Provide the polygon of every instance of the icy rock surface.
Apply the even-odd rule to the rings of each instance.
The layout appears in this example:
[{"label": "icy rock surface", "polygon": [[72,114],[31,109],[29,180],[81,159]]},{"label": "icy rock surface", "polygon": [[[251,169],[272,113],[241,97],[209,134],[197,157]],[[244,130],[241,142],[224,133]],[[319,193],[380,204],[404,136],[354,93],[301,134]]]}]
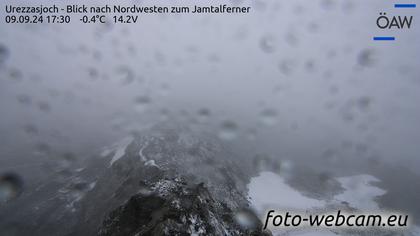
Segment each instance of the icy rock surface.
[{"label": "icy rock surface", "polygon": [[[124,151],[119,147],[114,147],[108,150],[105,160],[110,161],[99,176],[94,188],[85,195],[78,206],[81,220],[78,228],[73,234],[106,235],[267,235],[261,229],[262,224],[252,212],[248,216],[252,224],[244,225],[237,221],[236,214],[249,208],[246,185],[250,178],[238,166],[234,161],[231,154],[226,150],[214,139],[193,136],[181,129],[163,128],[156,128],[146,134],[137,135],[125,140],[133,140],[128,144],[124,143]],[[123,153],[116,160],[115,153]]]}]

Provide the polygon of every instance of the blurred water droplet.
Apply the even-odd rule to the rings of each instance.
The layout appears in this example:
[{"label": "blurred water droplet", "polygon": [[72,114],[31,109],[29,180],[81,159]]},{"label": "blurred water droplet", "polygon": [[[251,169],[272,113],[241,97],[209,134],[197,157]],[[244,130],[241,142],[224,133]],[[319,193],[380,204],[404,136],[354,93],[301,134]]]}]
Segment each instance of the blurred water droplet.
[{"label": "blurred water droplet", "polygon": [[60,91],[56,89],[48,89],[47,94],[48,92],[48,95],[52,98],[56,98],[60,96]]},{"label": "blurred water droplet", "polygon": [[223,122],[222,123],[219,132],[219,138],[223,140],[230,141],[236,138],[237,134],[238,127],[236,123],[232,121],[225,121]]},{"label": "blurred water droplet", "polygon": [[164,108],[160,110],[160,119],[161,121],[165,121],[169,120],[169,110],[165,108]]},{"label": "blurred water droplet", "polygon": [[135,98],[136,109],[138,112],[142,112],[146,111],[151,103],[151,99],[147,96],[139,96]]},{"label": "blurred water droplet", "polygon": [[291,46],[297,46],[299,42],[298,43],[298,38],[294,32],[290,32],[286,34],[285,39],[287,43]]},{"label": "blurred water droplet", "polygon": [[23,76],[22,72],[19,69],[13,68],[12,67],[9,71],[9,75],[11,80],[17,81],[21,81],[23,77]]},{"label": "blurred water droplet", "polygon": [[332,50],[328,50],[326,56],[328,59],[332,59],[336,57],[337,55],[337,54],[336,50],[330,49]]},{"label": "blurred water droplet", "polygon": [[331,87],[330,85],[329,91],[331,95],[335,95],[339,92],[339,88],[337,86],[333,85]]},{"label": "blurred water droplet", "polygon": [[0,44],[0,68],[3,65],[8,58],[10,54],[10,53],[7,47],[2,44]]},{"label": "blurred water droplet", "polygon": [[215,53],[212,53],[207,56],[209,57],[207,57],[209,62],[216,63],[221,61],[219,60],[221,60],[219,55]]},{"label": "blurred water droplet", "polygon": [[242,228],[246,230],[255,229],[260,226],[260,222],[257,216],[251,210],[247,209],[242,209],[238,211],[235,214],[234,218],[237,224]]},{"label": "blurred water droplet", "polygon": [[28,95],[22,94],[20,95],[18,95],[17,98],[18,102],[22,104],[27,105],[31,104],[32,100],[31,99]]},{"label": "blurred water droplet", "polygon": [[315,33],[319,31],[319,26],[318,24],[314,22],[310,22],[307,27],[308,31],[311,33]]},{"label": "blurred water droplet", "polygon": [[210,110],[206,108],[201,108],[198,112],[198,118],[201,122],[205,122],[208,121],[209,118],[211,114]]},{"label": "blurred water droplet", "polygon": [[252,141],[256,139],[257,135],[257,131],[253,128],[252,128],[248,130],[247,133],[247,138]]},{"label": "blurred water droplet", "polygon": [[322,0],[321,3],[321,7],[327,10],[328,10],[332,9],[335,5],[335,0]]},{"label": "blurred water droplet", "polygon": [[293,10],[294,14],[298,15],[302,15],[300,14],[304,13],[305,9],[302,5],[298,5],[294,6]]},{"label": "blurred water droplet", "polygon": [[360,155],[361,154],[363,154],[367,152],[369,148],[367,144],[361,143],[357,143],[359,144],[356,144],[355,148],[356,152]]},{"label": "blurred water droplet", "polygon": [[267,126],[272,126],[276,124],[277,122],[277,111],[276,111],[273,109],[266,109],[261,112],[260,117],[262,124],[266,125]]},{"label": "blurred water droplet", "polygon": [[347,13],[352,13],[354,11],[355,7],[355,3],[350,1],[346,1],[344,2],[343,3],[343,11]]},{"label": "blurred water droplet", "polygon": [[293,163],[289,160],[282,160],[280,163],[280,175],[285,176],[283,177],[288,177],[292,175],[294,167]]},{"label": "blurred water droplet", "polygon": [[125,66],[121,66],[116,69],[116,72],[122,85],[126,85],[130,84],[134,81],[135,77],[135,75],[134,73],[129,67]]},{"label": "blurred water droplet", "polygon": [[327,162],[332,163],[337,162],[339,159],[338,152],[336,150],[332,149],[328,149],[323,153],[323,157]]},{"label": "blurred water droplet", "polygon": [[43,101],[39,101],[41,102],[38,102],[38,107],[40,111],[45,112],[49,112],[51,109],[51,107],[48,102]]},{"label": "blurred water droplet", "polygon": [[380,166],[381,162],[381,161],[380,157],[376,156],[373,156],[369,157],[367,162],[370,167],[376,167]]},{"label": "blurred water droplet", "polygon": [[243,40],[247,38],[249,33],[248,34],[248,29],[245,27],[241,27],[237,29],[233,36],[235,38],[233,39],[239,40]]},{"label": "blurred water droplet", "polygon": [[31,124],[25,124],[23,128],[25,133],[33,135],[35,135],[39,133],[38,129],[35,125]]},{"label": "blurred water droplet", "polygon": [[23,182],[22,178],[18,175],[14,173],[5,173],[0,175],[0,204],[5,203],[16,198],[20,195],[23,190]]},{"label": "blurred water droplet", "polygon": [[304,66],[307,72],[313,72],[315,69],[315,64],[314,60],[310,59],[306,61]]},{"label": "blurred water droplet", "polygon": [[160,65],[165,65],[166,63],[166,57],[163,53],[159,51],[155,51],[155,58],[156,62]]},{"label": "blurred water droplet", "polygon": [[341,114],[344,121],[348,122],[352,122],[355,119],[354,114],[349,111],[343,111]]},{"label": "blurred water droplet", "polygon": [[100,51],[96,50],[95,49],[92,53],[92,57],[95,59],[93,60],[100,61],[102,60],[102,53]]},{"label": "blurred water droplet", "polygon": [[90,80],[96,80],[98,78],[99,74],[98,70],[95,68],[91,67],[87,69],[89,77],[92,79]]},{"label": "blurred water droplet", "polygon": [[323,172],[319,174],[318,173],[318,178],[319,182],[323,185],[327,185],[328,184],[332,181],[333,181],[333,178],[331,174],[327,172]]},{"label": "blurred water droplet", "polygon": [[39,143],[37,144],[36,144],[35,148],[37,153],[40,154],[47,155],[51,153],[51,147],[46,143]]},{"label": "blurred water droplet", "polygon": [[279,65],[279,68],[282,73],[286,75],[288,75],[292,73],[293,71],[294,65],[293,61],[289,60],[285,59],[287,60],[283,60]]},{"label": "blurred water droplet", "polygon": [[170,90],[170,86],[167,84],[165,83],[161,85],[160,88],[159,92],[161,96],[168,96]]},{"label": "blurred water droplet", "polygon": [[359,54],[357,60],[358,58],[358,64],[362,66],[367,67],[373,66],[376,62],[377,60],[375,51],[371,49],[363,49]]},{"label": "blurred water droplet", "polygon": [[364,97],[360,97],[357,101],[357,104],[360,110],[365,112],[369,110],[371,106],[372,100],[371,98],[367,96],[362,96]]},{"label": "blurred water droplet", "polygon": [[267,3],[265,1],[259,0],[255,0],[253,1],[254,9],[256,9],[258,11],[262,11],[266,10],[267,6]]},{"label": "blurred water droplet", "polygon": [[263,52],[269,53],[273,53],[275,50],[275,40],[274,36],[270,35],[264,35],[260,40],[260,47]]},{"label": "blurred water droplet", "polygon": [[272,158],[268,155],[264,154],[258,154],[254,156],[253,163],[254,166],[256,171],[258,172],[267,171],[276,172],[274,173],[280,174],[281,168],[281,162]]},{"label": "blurred water droplet", "polygon": [[67,161],[65,162],[73,163],[77,161],[77,157],[74,153],[70,152],[67,152],[62,155],[63,160]]},{"label": "blurred water droplet", "polygon": [[228,0],[230,1],[232,5],[237,6],[243,3],[245,1],[243,0]]}]

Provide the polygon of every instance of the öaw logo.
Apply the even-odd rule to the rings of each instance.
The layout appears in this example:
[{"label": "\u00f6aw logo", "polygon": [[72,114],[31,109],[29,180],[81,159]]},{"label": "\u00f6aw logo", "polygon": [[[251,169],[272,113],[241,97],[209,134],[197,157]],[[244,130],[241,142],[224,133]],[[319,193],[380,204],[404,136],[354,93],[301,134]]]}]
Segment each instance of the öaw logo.
[{"label": "\u00f6aw logo", "polygon": [[[412,25],[413,20],[413,16],[402,15],[397,15],[391,16],[389,15],[385,12],[380,12],[376,22],[377,27],[382,30],[393,30],[410,29]],[[411,9],[416,8],[416,4],[407,4],[403,3],[405,4],[394,4],[394,8],[403,10],[404,9]],[[396,40],[396,36],[375,36],[372,40],[379,41],[391,41]]]}]

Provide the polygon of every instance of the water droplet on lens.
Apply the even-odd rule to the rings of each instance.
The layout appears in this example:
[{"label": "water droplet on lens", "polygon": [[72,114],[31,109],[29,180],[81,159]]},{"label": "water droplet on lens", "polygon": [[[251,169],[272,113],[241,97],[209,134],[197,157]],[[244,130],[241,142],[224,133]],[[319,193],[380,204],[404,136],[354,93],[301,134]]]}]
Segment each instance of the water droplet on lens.
[{"label": "water droplet on lens", "polygon": [[28,134],[35,135],[39,133],[38,129],[35,125],[31,124],[25,124],[23,128],[26,133]]},{"label": "water droplet on lens", "polygon": [[92,80],[96,80],[98,78],[99,74],[98,70],[95,68],[91,67],[87,69],[89,76],[91,79]]},{"label": "water droplet on lens", "polygon": [[254,166],[256,171],[258,172],[267,171],[275,172],[280,174],[281,168],[281,162],[270,157],[269,155],[265,154],[258,154],[254,156],[253,163]]},{"label": "water droplet on lens", "polygon": [[219,55],[215,53],[211,53],[211,54],[207,56],[209,57],[207,57],[209,62],[215,63],[220,62],[221,59]]},{"label": "water droplet on lens", "polygon": [[51,110],[51,106],[49,105],[50,104],[44,101],[42,101],[38,103],[38,107],[40,111],[45,112],[49,112]]},{"label": "water droplet on lens", "polygon": [[161,85],[160,88],[159,92],[161,96],[168,96],[168,95],[170,91],[170,86],[167,84],[165,83]]},{"label": "water droplet on lens", "polygon": [[273,53],[275,50],[275,38],[271,35],[264,35],[260,40],[260,46],[261,50],[267,53]]},{"label": "water droplet on lens", "polygon": [[361,51],[358,56],[358,64],[362,66],[367,67],[373,66],[376,62],[377,59],[375,54],[376,54],[374,50],[370,49],[366,49],[362,51]]},{"label": "water droplet on lens", "polygon": [[35,147],[37,153],[47,155],[51,153],[51,147],[46,143],[38,143]]},{"label": "water droplet on lens", "polygon": [[286,34],[285,39],[287,43],[291,46],[297,46],[299,42],[298,41],[298,37],[297,39],[296,33],[292,32],[290,32]]},{"label": "water droplet on lens", "polygon": [[276,124],[277,122],[277,112],[275,110],[271,109],[266,109],[261,112],[260,117],[262,123],[267,126],[272,126]]},{"label": "water droplet on lens", "polygon": [[338,161],[339,157],[338,152],[336,150],[332,149],[328,149],[324,151],[323,156],[326,161],[330,163],[336,163],[334,162]]},{"label": "water droplet on lens", "polygon": [[0,204],[5,203],[16,198],[20,195],[23,190],[23,181],[20,176],[14,173],[5,173],[0,175]]},{"label": "water droplet on lens", "polygon": [[151,101],[151,99],[147,96],[139,96],[135,98],[136,108],[137,111],[139,112],[143,112],[147,110],[149,105],[150,105]]},{"label": "water droplet on lens", "polygon": [[309,72],[313,72],[315,69],[315,64],[314,60],[310,59],[306,61],[304,66],[305,66],[306,71]]},{"label": "water droplet on lens", "polygon": [[335,5],[335,1],[333,0],[322,0],[321,3],[321,7],[327,10],[328,10],[332,9]]},{"label": "water droplet on lens", "polygon": [[235,222],[243,229],[247,230],[254,229],[258,228],[260,226],[260,222],[257,216],[251,210],[247,209],[242,209],[235,213],[234,218]]},{"label": "water droplet on lens", "polygon": [[291,73],[293,70],[294,65],[293,61],[289,60],[285,60],[283,61],[279,64],[279,68],[282,73],[286,75],[292,74]]},{"label": "water droplet on lens", "polygon": [[370,106],[371,106],[372,100],[371,98],[367,96],[362,96],[364,97],[359,98],[357,102],[358,106],[360,110],[365,112],[369,110]]},{"label": "water droplet on lens", "polygon": [[307,28],[310,33],[314,33],[318,32],[319,28],[319,25],[318,24],[314,22],[310,22],[307,27]]},{"label": "water droplet on lens", "polygon": [[318,174],[318,179],[320,183],[324,185],[330,183],[333,179],[330,173],[326,172],[321,172],[323,173]]},{"label": "water droplet on lens", "polygon": [[9,56],[10,53],[9,52],[8,48],[5,46],[1,44],[0,45],[0,66],[5,63],[5,62]]},{"label": "water droplet on lens", "polygon": [[126,85],[131,84],[134,80],[135,79],[135,75],[133,71],[128,67],[124,66],[121,66],[117,68],[116,72],[118,75],[122,85]]},{"label": "water droplet on lens", "polygon": [[243,3],[245,1],[243,0],[230,0],[230,1],[233,6],[237,6]]},{"label": "water droplet on lens", "polygon": [[343,4],[343,11],[347,13],[352,13],[354,11],[355,7],[355,3],[350,1],[345,1]]},{"label": "water droplet on lens", "polygon": [[253,128],[252,128],[248,130],[247,133],[247,138],[252,141],[254,141],[256,139],[257,135],[257,131]]},{"label": "water droplet on lens", "polygon": [[161,121],[165,121],[169,120],[169,117],[170,113],[168,109],[164,108],[160,110],[160,119]]},{"label": "water droplet on lens", "polygon": [[17,98],[18,102],[25,105],[29,105],[32,101],[30,97],[28,95],[22,94],[23,95],[18,95]]},{"label": "water droplet on lens", "polygon": [[156,62],[160,65],[165,65],[166,63],[166,57],[163,53],[159,51],[155,51],[155,58]]},{"label": "water droplet on lens", "polygon": [[219,133],[219,138],[223,140],[230,141],[236,138],[238,128],[236,123],[232,121],[224,121],[221,125]]},{"label": "water droplet on lens", "polygon": [[14,68],[11,68],[9,71],[9,75],[11,80],[17,81],[21,81],[23,76],[22,72],[18,69]]},{"label": "water droplet on lens", "polygon": [[198,111],[198,116],[200,117],[198,117],[201,122],[203,122],[207,121],[211,114],[210,110],[206,108],[203,108]]}]

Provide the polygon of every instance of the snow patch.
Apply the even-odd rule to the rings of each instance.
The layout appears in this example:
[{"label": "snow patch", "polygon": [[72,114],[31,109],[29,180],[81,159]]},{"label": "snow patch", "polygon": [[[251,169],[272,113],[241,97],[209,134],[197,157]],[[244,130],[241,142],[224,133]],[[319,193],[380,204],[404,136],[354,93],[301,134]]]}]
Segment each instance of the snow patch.
[{"label": "snow patch", "polygon": [[146,141],[144,145],[144,146],[141,147],[139,151],[139,154],[141,161],[146,162],[147,160],[147,159],[143,153],[144,148],[147,147],[148,143],[148,141]]},{"label": "snow patch", "polygon": [[130,136],[129,136],[114,144],[109,147],[106,148],[102,151],[101,156],[104,157],[109,155],[112,153],[114,153],[114,155],[111,160],[110,162],[110,166],[112,166],[115,161],[116,161],[125,155],[125,151],[128,146],[134,139],[134,137]]},{"label": "snow patch", "polygon": [[310,198],[305,196],[298,191],[287,185],[284,178],[272,172],[261,172],[259,176],[252,178],[248,187],[252,205],[259,214],[264,214],[268,209],[285,210],[304,210],[322,207],[326,205],[325,201]]},{"label": "snow patch", "polygon": [[335,196],[335,199],[349,203],[350,206],[354,208],[366,211],[367,210],[379,210],[379,207],[375,199],[376,198],[385,194],[386,191],[377,187],[371,185],[371,183],[380,182],[380,180],[370,175],[356,175],[358,176],[341,177],[337,179],[345,190],[344,192],[340,194]]},{"label": "snow patch", "polygon": [[147,166],[152,166],[159,167],[155,162],[155,160],[148,160],[147,163],[146,161],[144,165]]}]

